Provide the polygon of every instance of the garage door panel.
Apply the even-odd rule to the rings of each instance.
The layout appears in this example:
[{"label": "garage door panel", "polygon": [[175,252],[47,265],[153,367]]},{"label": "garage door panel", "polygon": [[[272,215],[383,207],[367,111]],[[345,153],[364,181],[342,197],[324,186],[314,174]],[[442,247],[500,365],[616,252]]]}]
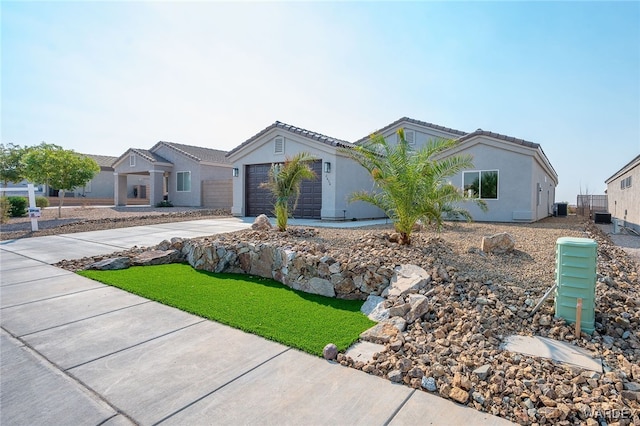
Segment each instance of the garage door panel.
[{"label": "garage door panel", "polygon": [[[261,183],[268,181],[268,175],[271,164],[265,164],[247,165],[245,171],[246,180],[245,193],[246,198],[245,203],[247,216],[255,216],[262,214],[273,215],[275,198],[268,189],[259,188]],[[306,180],[302,182],[300,195],[297,206],[293,213],[293,218],[299,218],[320,219],[321,215],[322,199],[322,163],[319,159],[310,165],[316,174],[316,178],[312,181]]]}]

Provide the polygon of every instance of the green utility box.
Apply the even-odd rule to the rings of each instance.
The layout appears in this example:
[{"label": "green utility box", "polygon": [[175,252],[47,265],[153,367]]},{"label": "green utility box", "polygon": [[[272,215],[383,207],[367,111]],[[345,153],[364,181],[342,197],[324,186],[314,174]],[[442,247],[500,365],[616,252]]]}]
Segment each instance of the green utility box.
[{"label": "green utility box", "polygon": [[597,242],[591,239],[583,238],[562,237],[556,241],[556,276],[555,315],[565,319],[571,323],[575,323],[577,316],[577,299],[582,298],[582,305],[580,326],[582,330],[590,334],[594,331],[595,323],[595,297],[597,250]]}]

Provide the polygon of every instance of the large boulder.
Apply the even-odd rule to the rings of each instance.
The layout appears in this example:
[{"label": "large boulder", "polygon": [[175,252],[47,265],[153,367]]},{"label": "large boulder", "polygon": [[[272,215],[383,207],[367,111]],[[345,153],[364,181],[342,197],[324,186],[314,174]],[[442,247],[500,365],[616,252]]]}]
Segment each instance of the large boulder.
[{"label": "large boulder", "polygon": [[251,227],[252,229],[257,230],[267,231],[272,229],[273,227],[269,219],[265,214],[260,214],[262,215],[257,216],[254,222]]},{"label": "large boulder", "polygon": [[416,265],[405,264],[399,266],[394,269],[394,274],[390,281],[390,285],[383,291],[382,296],[385,297],[398,297],[403,296],[409,293],[415,293],[426,286],[431,280],[431,276],[422,268]]},{"label": "large boulder", "polygon": [[361,312],[368,316],[372,320],[378,322],[389,318],[390,315],[388,309],[384,308],[384,303],[385,299],[382,297],[374,295],[369,295],[365,302],[361,308]]},{"label": "large boulder", "polygon": [[149,250],[139,254],[132,259],[132,264],[138,266],[145,266],[165,264],[174,263],[178,261],[181,257],[179,251],[175,250]]},{"label": "large boulder", "polygon": [[129,268],[131,264],[130,257],[116,257],[102,260],[89,265],[87,269],[100,270],[119,270]]},{"label": "large boulder", "polygon": [[481,244],[481,250],[486,253],[494,253],[499,254],[508,252],[514,249],[515,245],[515,240],[509,233],[503,232],[505,233],[500,233],[490,236],[483,236]]}]

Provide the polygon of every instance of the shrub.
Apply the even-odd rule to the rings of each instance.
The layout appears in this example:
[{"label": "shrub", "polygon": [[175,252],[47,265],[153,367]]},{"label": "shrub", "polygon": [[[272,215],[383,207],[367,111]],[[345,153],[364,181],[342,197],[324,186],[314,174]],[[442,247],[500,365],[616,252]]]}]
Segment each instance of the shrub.
[{"label": "shrub", "polygon": [[173,205],[170,201],[166,200],[164,200],[156,204],[156,207],[173,207]]},{"label": "shrub", "polygon": [[9,202],[8,197],[4,196],[0,197],[0,223],[7,223],[10,215],[10,208],[11,206]]},{"label": "shrub", "polygon": [[8,199],[10,205],[9,210],[9,215],[12,217],[19,217],[27,215],[27,198],[20,196],[9,196]]},{"label": "shrub", "polygon": [[37,196],[35,200],[36,206],[40,208],[44,208],[49,207],[50,204],[48,198],[47,198],[43,196]]}]

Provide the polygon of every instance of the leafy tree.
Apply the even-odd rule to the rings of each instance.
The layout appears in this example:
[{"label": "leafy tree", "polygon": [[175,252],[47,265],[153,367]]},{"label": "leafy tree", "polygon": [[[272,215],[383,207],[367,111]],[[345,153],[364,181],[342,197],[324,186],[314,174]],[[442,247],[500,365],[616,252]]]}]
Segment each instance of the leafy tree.
[{"label": "leafy tree", "polygon": [[[441,229],[443,217],[463,217],[471,221],[470,212],[458,207],[458,203],[466,200],[461,191],[452,184],[447,182],[447,178],[473,166],[471,156],[453,156],[442,159],[434,159],[437,155],[454,146],[455,140],[432,140],[425,146],[415,151],[406,140],[403,128],[397,131],[399,138],[398,144],[390,144],[380,135],[372,135],[368,141],[352,149],[343,149],[344,152],[366,169],[372,175],[377,191],[361,191],[351,194],[350,201],[364,201],[382,209],[394,223],[395,228],[401,237],[401,244],[411,244],[411,233],[418,220],[437,225],[437,230]],[[487,205],[481,200],[473,200],[485,210]]]},{"label": "leafy tree", "polygon": [[22,161],[23,156],[28,152],[30,148],[8,143],[7,145],[3,144],[0,144],[0,179],[5,187],[7,186],[9,182],[18,183],[24,179],[24,173]]},{"label": "leafy tree", "polygon": [[76,187],[83,186],[95,176],[100,170],[99,165],[91,158],[77,154],[72,150],[66,150],[58,145],[43,143],[29,150],[23,157],[24,169],[24,174],[27,179],[36,183],[45,184],[51,187],[62,191],[59,200],[58,217],[61,217],[61,210],[65,190],[72,190]]},{"label": "leafy tree", "polygon": [[296,207],[300,192],[300,187],[303,180],[308,179],[314,179],[316,175],[308,163],[316,158],[310,154],[305,152],[301,152],[290,158],[286,158],[284,163],[273,164],[270,169],[269,174],[269,180],[259,185],[263,188],[267,188],[276,196],[275,211],[277,226],[280,231],[285,231],[287,226],[287,221],[290,214]]}]

